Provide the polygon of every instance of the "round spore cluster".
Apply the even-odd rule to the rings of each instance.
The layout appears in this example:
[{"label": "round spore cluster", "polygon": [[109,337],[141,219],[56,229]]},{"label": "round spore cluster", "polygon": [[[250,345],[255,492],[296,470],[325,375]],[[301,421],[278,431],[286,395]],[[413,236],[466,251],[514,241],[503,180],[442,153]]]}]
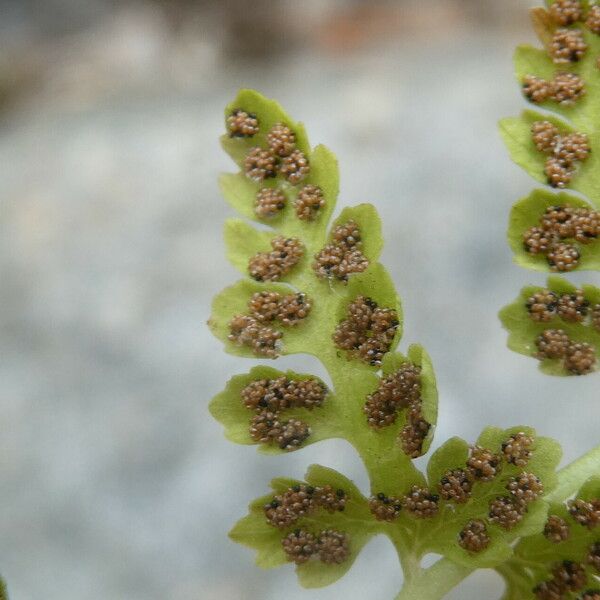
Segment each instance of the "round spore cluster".
[{"label": "round spore cluster", "polygon": [[329,485],[321,486],[312,486],[304,484],[298,484],[289,488],[284,492],[273,497],[271,501],[264,506],[264,512],[268,524],[276,528],[285,529],[295,524],[298,520],[311,514],[321,509],[331,513],[344,511],[347,500],[347,496],[344,490],[336,489]]},{"label": "round spore cluster", "polygon": [[422,403],[420,400],[412,403],[407,412],[407,422],[400,432],[399,437],[400,446],[405,454],[411,458],[417,458],[423,454],[423,445],[430,431],[431,425],[424,417],[422,410]]},{"label": "round spore cluster", "polygon": [[523,472],[518,475],[509,479],[506,488],[515,502],[521,505],[527,505],[536,500],[543,494],[544,488],[542,483],[537,476],[531,473]]},{"label": "round spore cluster", "polygon": [[335,346],[341,350],[345,350],[349,359],[356,359],[373,366],[379,366],[385,354],[390,350],[399,322],[397,314],[394,309],[380,307],[371,298],[360,295],[348,305],[347,318],[339,323],[334,332],[333,339]]},{"label": "round spore cluster", "polygon": [[281,343],[282,333],[270,327],[264,325],[256,319],[248,315],[242,315],[240,314],[233,317],[229,323],[229,328],[230,332],[228,336],[229,341],[239,346],[245,346],[251,349],[254,354],[261,357],[270,358],[276,358],[279,354],[281,347]]},{"label": "round spore cluster", "polygon": [[561,26],[569,26],[583,19],[584,12],[580,0],[557,0],[549,7],[549,14],[556,23]]},{"label": "round spore cluster", "polygon": [[600,35],[600,5],[591,6],[585,23],[588,29],[595,34]]},{"label": "round spore cluster", "polygon": [[428,489],[417,486],[413,486],[409,492],[403,499],[403,507],[407,512],[417,518],[421,519],[432,518],[438,513],[439,507],[439,496],[433,493]]},{"label": "round spore cluster", "polygon": [[295,418],[291,418],[286,420],[281,419],[279,413],[274,413],[267,410],[255,415],[251,420],[249,432],[252,439],[256,442],[272,445],[277,445],[281,450],[291,451],[297,449],[309,437],[311,430],[307,423]]},{"label": "round spore cluster", "polygon": [[282,546],[288,560],[299,565],[305,563],[312,558],[317,558],[325,564],[340,564],[346,561],[350,555],[350,539],[347,533],[332,529],[327,529],[314,534],[304,529],[297,529],[283,537]]},{"label": "round spore cluster", "polygon": [[526,306],[530,317],[533,321],[540,322],[549,322],[557,315],[558,297],[555,293],[544,288],[543,290],[537,291],[527,299]]},{"label": "round spore cluster", "polygon": [[230,137],[251,138],[259,132],[259,125],[258,120],[255,114],[239,109],[234,109],[227,119],[227,126]]},{"label": "round spore cluster", "polygon": [[325,205],[325,200],[323,192],[319,186],[312,184],[307,184],[300,189],[294,201],[294,208],[298,218],[304,221],[311,221],[315,219],[320,211]]},{"label": "round spore cluster", "polygon": [[346,283],[350,275],[364,271],[369,266],[369,262],[362,252],[362,236],[358,225],[353,219],[334,227],[331,236],[331,241],[314,257],[313,270],[319,279],[335,279]]},{"label": "round spore cluster", "polygon": [[503,455],[507,462],[518,467],[524,467],[530,460],[532,453],[532,448],[534,441],[532,437],[522,432],[517,432],[509,437],[501,446]]},{"label": "round spore cluster", "polygon": [[250,419],[249,433],[251,438],[256,442],[271,445],[275,445],[284,450],[291,451],[297,449],[309,437],[311,430],[308,424],[297,418],[286,419],[283,413],[287,410],[299,408],[309,410],[320,407],[323,403],[328,392],[325,386],[319,381],[313,378],[296,380],[283,376],[273,379],[261,379],[252,381],[241,390],[240,395],[243,405],[255,415]]},{"label": "round spore cluster", "polygon": [[260,188],[256,195],[254,211],[257,217],[262,218],[270,218],[279,214],[285,207],[287,202],[285,194],[280,190],[276,188]]},{"label": "round spore cluster", "polygon": [[[564,188],[568,186],[579,164],[587,159],[591,150],[587,134],[577,132],[562,134],[556,126],[549,121],[535,121],[532,125],[531,130],[532,140],[538,151],[547,155],[545,167],[545,172],[549,185],[556,188]],[[566,87],[562,92],[565,97],[568,93]],[[567,79],[564,77],[560,80],[567,84]],[[571,80],[571,84],[575,86],[575,82]]]},{"label": "round spore cluster", "polygon": [[591,315],[591,322],[593,327],[599,332],[600,332],[600,303],[596,304],[595,304],[592,310]]},{"label": "round spore cluster", "polygon": [[363,409],[369,426],[376,430],[394,423],[400,411],[407,408],[413,404],[421,401],[421,370],[419,366],[409,362],[401,365],[397,370],[380,380],[378,388],[368,396]]},{"label": "round spore cluster", "polygon": [[581,31],[576,29],[559,28],[554,33],[549,45],[548,49],[550,56],[555,64],[570,64],[578,62],[583,58],[588,48]]},{"label": "round spore cluster", "polygon": [[570,528],[568,524],[564,519],[557,515],[550,515],[548,518],[543,531],[544,537],[553,543],[560,543],[568,539],[570,535]]},{"label": "round spore cluster", "polygon": [[474,480],[471,474],[468,470],[461,468],[447,470],[442,477],[438,485],[438,490],[440,495],[444,500],[454,502],[458,504],[464,504],[470,499]]},{"label": "round spore cluster", "polygon": [[311,533],[302,529],[297,529],[284,537],[282,541],[282,547],[289,561],[299,565],[307,562],[314,555],[318,552],[318,545],[317,538]]},{"label": "round spore cluster", "polygon": [[579,264],[581,254],[578,244],[586,245],[597,241],[600,234],[600,211],[582,207],[573,207],[569,205],[549,206],[540,218],[538,224],[527,229],[523,235],[524,248],[528,253],[536,255],[545,255],[552,271],[566,272],[575,269]]},{"label": "round spore cluster", "polygon": [[595,542],[590,546],[586,561],[590,565],[591,565],[596,572],[600,574],[600,541]]},{"label": "round spore cluster", "polygon": [[600,499],[585,500],[580,498],[578,498],[568,502],[569,512],[572,518],[580,525],[592,530],[600,525]]},{"label": "round spore cluster", "polygon": [[490,521],[494,523],[503,529],[510,530],[520,523],[523,518],[526,511],[525,505],[518,502],[513,498],[506,496],[497,496],[489,505],[489,511],[488,516]]},{"label": "round spore cluster", "polygon": [[471,447],[469,456],[467,460],[467,467],[474,480],[485,482],[492,481],[500,471],[501,465],[501,457],[490,450],[478,445]]},{"label": "round spore cluster", "polygon": [[297,238],[293,237],[287,238],[283,236],[277,236],[271,240],[272,251],[268,252],[261,252],[252,257],[249,261],[248,266],[249,275],[257,281],[276,281],[287,275],[298,262],[304,254],[304,247],[301,241]]},{"label": "round spore cluster", "polygon": [[371,512],[377,520],[381,521],[392,522],[398,517],[401,512],[403,504],[403,500],[401,497],[389,496],[381,492],[371,497],[369,501],[369,507]]},{"label": "round spore cluster", "polygon": [[459,533],[459,545],[464,549],[471,553],[478,553],[483,551],[488,547],[491,540],[488,533],[486,524],[483,520],[475,519],[469,521]]}]

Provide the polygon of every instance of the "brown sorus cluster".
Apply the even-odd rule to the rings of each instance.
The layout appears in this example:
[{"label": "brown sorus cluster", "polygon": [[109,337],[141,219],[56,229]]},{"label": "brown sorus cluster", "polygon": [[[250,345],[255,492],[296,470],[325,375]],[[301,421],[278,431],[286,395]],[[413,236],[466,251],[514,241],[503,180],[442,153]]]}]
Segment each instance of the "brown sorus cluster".
[{"label": "brown sorus cluster", "polygon": [[591,319],[592,325],[596,330],[600,331],[600,302],[599,304],[595,304],[592,310],[592,314]]},{"label": "brown sorus cluster", "polygon": [[279,312],[277,317],[284,326],[295,326],[307,317],[312,307],[312,303],[305,293],[300,292],[288,295],[282,297],[279,306]]},{"label": "brown sorus cluster", "polygon": [[296,325],[307,317],[312,307],[312,302],[305,293],[288,294],[283,296],[276,292],[270,291],[262,291],[254,293],[249,302],[248,306],[251,316],[262,322],[270,322],[276,320],[280,321],[283,326],[291,326]]},{"label": "brown sorus cluster", "polygon": [[304,484],[300,484],[289,488],[282,494],[276,495],[271,502],[264,506],[265,515],[269,524],[275,527],[282,528],[286,528],[293,524],[301,517],[306,515],[315,508],[314,497],[315,488]]},{"label": "brown sorus cluster", "polygon": [[304,253],[304,247],[301,241],[297,238],[286,238],[282,236],[277,236],[271,240],[272,252],[260,252],[250,259],[248,268],[250,276],[257,281],[277,281],[290,272],[302,257]]},{"label": "brown sorus cluster", "polygon": [[326,486],[317,487],[314,496],[315,502],[317,506],[322,508],[331,513],[338,511],[344,511],[347,500],[347,496],[344,490],[340,489],[335,489],[329,485],[324,485]]},{"label": "brown sorus cluster", "polygon": [[592,589],[588,590],[581,596],[581,600],[600,600],[600,589]]},{"label": "brown sorus cluster", "polygon": [[[536,121],[531,125],[532,140],[538,151],[548,155],[545,167],[545,173],[549,183],[552,187],[563,188],[569,184],[579,162],[585,161],[589,155],[590,151],[589,142],[586,134],[578,133],[561,134],[556,126],[548,121]],[[566,78],[560,80],[566,82]]]},{"label": "brown sorus cluster", "polygon": [[493,480],[500,470],[501,458],[490,450],[477,445],[471,448],[469,457],[467,461],[467,467],[472,477],[476,480],[486,482]]},{"label": "brown sorus cluster", "polygon": [[293,150],[290,154],[281,159],[279,170],[280,173],[290,184],[295,185],[301,181],[309,174],[310,170],[309,162],[304,153],[299,150]]},{"label": "brown sorus cluster", "polygon": [[569,502],[569,511],[574,520],[581,525],[586,527],[591,530],[597,527],[600,523],[600,499],[595,499],[587,501],[582,499],[576,499]]},{"label": "brown sorus cluster", "polygon": [[539,227],[534,226],[525,231],[523,235],[523,241],[525,250],[531,254],[547,254],[553,246],[557,239],[550,233]]},{"label": "brown sorus cluster", "polygon": [[[380,380],[377,390],[368,396],[363,409],[369,425],[373,428],[378,429],[394,423],[399,411],[420,400],[420,391],[421,387],[420,378],[420,367],[408,362],[403,364],[393,373]],[[360,320],[360,313],[356,316]]]},{"label": "brown sorus cluster", "polygon": [[327,394],[327,390],[323,384],[316,379],[305,379],[297,380],[289,379],[285,376],[281,376],[275,379],[261,379],[250,382],[241,392],[241,399],[247,409],[259,412],[266,410],[277,412],[292,408],[303,408],[311,410],[322,405]]},{"label": "brown sorus cluster", "polygon": [[297,529],[283,538],[282,543],[283,549],[287,556],[288,560],[297,564],[302,564],[308,561],[311,557],[316,556],[323,562],[327,564],[339,564],[345,561],[350,555],[350,547],[348,535],[343,532],[331,529],[321,531],[317,536],[303,529]]},{"label": "brown sorus cluster", "polygon": [[581,31],[574,29],[559,28],[554,33],[548,49],[550,56],[555,64],[565,64],[578,62],[584,55],[587,49],[587,44],[586,44]]},{"label": "brown sorus cluster", "polygon": [[543,533],[548,540],[554,543],[559,543],[565,541],[570,536],[570,528],[566,521],[557,515],[550,515],[545,525]]},{"label": "brown sorus cluster", "polygon": [[228,335],[228,339],[235,344],[248,347],[258,356],[263,356],[269,358],[274,358],[278,356],[280,348],[282,333],[267,326],[263,325],[253,317],[246,315],[236,315],[229,323],[230,334]]},{"label": "brown sorus cluster", "polygon": [[318,278],[326,279],[337,279],[346,283],[350,274],[363,272],[369,266],[369,261],[361,252],[362,241],[359,227],[355,221],[349,220],[348,222],[338,225],[334,229],[331,236],[331,243],[325,246],[315,257],[313,268]]},{"label": "brown sorus cluster", "polygon": [[531,456],[531,449],[534,439],[522,432],[511,435],[506,441],[502,443],[502,450],[504,457],[508,463],[512,464],[518,467],[523,467],[528,463]]},{"label": "brown sorus cluster", "polygon": [[347,308],[347,318],[338,325],[333,335],[333,339],[336,347],[347,352],[348,358],[355,358],[373,366],[379,366],[385,353],[389,352],[396,330],[399,325],[396,310],[387,308],[381,308],[370,298],[363,296],[358,296]]},{"label": "brown sorus cluster", "polygon": [[298,564],[302,564],[308,561],[318,550],[318,545],[316,537],[309,532],[301,529],[297,529],[283,538],[282,543],[283,550],[287,556],[288,560]]},{"label": "brown sorus cluster", "polygon": [[576,290],[575,292],[561,295],[558,301],[557,308],[557,313],[560,318],[568,322],[583,322],[588,313],[589,303],[585,298],[582,290]]},{"label": "brown sorus cluster", "polygon": [[343,489],[334,490],[331,486],[327,485],[320,487],[316,487],[303,484],[298,484],[287,489],[284,493],[276,495],[264,508],[265,515],[269,524],[279,528],[287,528],[303,517],[320,508],[324,509],[329,512],[344,511],[347,497]]},{"label": "brown sorus cluster", "polygon": [[255,114],[246,112],[240,109],[234,109],[231,114],[227,119],[227,126],[230,137],[239,137],[243,138],[252,137],[259,132],[259,127],[258,120]]},{"label": "brown sorus cluster", "polygon": [[533,502],[543,494],[543,484],[536,475],[524,472],[516,476],[509,479],[506,488],[517,503],[522,505],[526,505]]},{"label": "brown sorus cluster", "polygon": [[325,205],[325,200],[322,189],[318,186],[313,184],[307,184],[300,189],[294,203],[294,207],[297,217],[302,220],[311,221],[315,219],[318,213]]},{"label": "brown sorus cluster", "polygon": [[571,25],[583,18],[583,9],[580,0],[557,0],[549,7],[549,12],[552,18],[558,25],[565,26]]},{"label": "brown sorus cluster", "polygon": [[408,494],[403,498],[403,505],[406,511],[418,518],[430,518],[435,516],[438,511],[439,496],[433,494],[426,488],[422,488],[418,486],[413,486]]},{"label": "brown sorus cluster", "polygon": [[285,157],[290,155],[295,149],[295,135],[291,129],[282,123],[275,124],[267,134],[267,143],[272,153],[280,157]]},{"label": "brown sorus cluster", "polygon": [[246,175],[251,179],[258,181],[262,181],[276,176],[277,168],[277,159],[271,152],[260,147],[254,147],[249,151],[244,160],[243,164]]},{"label": "brown sorus cluster", "polygon": [[260,218],[268,218],[273,217],[280,213],[285,208],[286,202],[286,198],[283,192],[276,188],[262,188],[257,193],[255,201],[255,214]]},{"label": "brown sorus cluster", "polygon": [[563,600],[564,596],[562,588],[558,584],[553,581],[544,581],[538,585],[532,590],[538,600]]},{"label": "brown sorus cluster", "polygon": [[537,338],[535,342],[538,350],[536,357],[541,360],[548,358],[551,359],[563,358],[565,356],[570,343],[570,339],[564,330],[560,329],[546,329]]},{"label": "brown sorus cluster", "polygon": [[589,30],[596,34],[600,34],[600,5],[595,5],[590,7],[586,21],[586,25]]},{"label": "brown sorus cluster", "polygon": [[564,560],[552,569],[553,580],[560,588],[566,592],[572,591],[573,592],[580,590],[584,587],[587,581],[587,576],[584,567],[579,563],[568,560]]},{"label": "brown sorus cluster", "polygon": [[286,421],[282,421],[278,433],[274,438],[274,442],[281,450],[291,451],[295,450],[309,437],[311,430],[308,424],[296,418],[292,418]]},{"label": "brown sorus cluster", "polygon": [[534,593],[539,600],[560,600],[564,598],[569,597],[572,592],[577,592],[584,588],[587,582],[587,576],[584,567],[579,563],[568,560],[565,560],[553,566],[551,579],[543,582],[533,589]]},{"label": "brown sorus cluster", "polygon": [[595,542],[590,546],[589,551],[587,557],[587,562],[600,574],[600,542]]},{"label": "brown sorus cluster", "polygon": [[349,540],[347,534],[331,529],[320,532],[318,539],[318,554],[321,561],[326,564],[341,564],[347,559],[350,554]]},{"label": "brown sorus cluster", "polygon": [[594,370],[597,361],[596,356],[595,348],[591,345],[585,342],[577,343],[573,342],[569,344],[564,360],[565,369],[569,372],[575,375],[583,375],[589,373]]},{"label": "brown sorus cluster", "polygon": [[552,153],[558,142],[559,136],[559,130],[554,124],[548,121],[535,121],[532,125],[531,130],[532,136],[532,140],[538,151],[548,154]]},{"label": "brown sorus cluster", "polygon": [[526,307],[532,320],[538,322],[547,322],[551,320],[555,317],[558,304],[558,296],[553,292],[544,288],[543,290],[536,292],[527,299]]},{"label": "brown sorus cluster", "polygon": [[569,105],[574,103],[580,99],[585,95],[585,84],[582,78],[573,73],[567,72],[560,72],[555,75],[554,80],[548,81],[532,75],[525,76],[523,83],[523,93],[530,101],[537,104],[545,102],[547,100],[553,100],[563,105]]},{"label": "brown sorus cluster", "polygon": [[520,503],[509,497],[505,496],[499,496],[489,504],[489,520],[506,530],[514,528],[522,519],[526,510],[525,505]]},{"label": "brown sorus cluster", "polygon": [[468,522],[466,526],[459,532],[459,545],[469,552],[476,553],[481,552],[487,548],[490,542],[490,538],[487,532],[487,527],[484,521],[476,519]]},{"label": "brown sorus cluster", "polygon": [[462,469],[453,469],[446,472],[441,479],[438,485],[438,490],[440,495],[444,500],[451,501],[462,504],[468,501],[471,496],[473,483],[473,479],[469,471]]},{"label": "brown sorus cluster", "polygon": [[551,98],[560,104],[565,105],[569,105],[575,103],[584,96],[586,92],[585,88],[585,84],[582,78],[573,73],[567,72],[561,72],[556,74],[552,82],[552,93]]},{"label": "brown sorus cluster", "polygon": [[270,411],[262,411],[253,417],[250,423],[249,433],[254,441],[266,444],[276,444],[281,450],[292,451],[298,448],[310,435],[310,427],[304,422],[298,419],[293,418],[286,420],[281,419],[279,413],[275,413]]},{"label": "brown sorus cluster", "polygon": [[408,456],[412,458],[418,458],[423,452],[423,444],[428,434],[431,427],[430,423],[426,421],[422,413],[422,404],[420,400],[412,403],[407,414],[407,422],[400,433],[399,439],[402,450]]},{"label": "brown sorus cluster", "polygon": [[550,250],[547,255],[548,264],[549,264],[552,271],[565,272],[574,270],[578,265],[580,257],[580,253],[576,247],[570,244],[560,243],[556,243]]},{"label": "brown sorus cluster", "polygon": [[377,520],[390,522],[396,519],[399,515],[402,509],[402,499],[397,497],[388,496],[383,493],[378,493],[377,495],[370,498],[369,505],[370,510]]}]

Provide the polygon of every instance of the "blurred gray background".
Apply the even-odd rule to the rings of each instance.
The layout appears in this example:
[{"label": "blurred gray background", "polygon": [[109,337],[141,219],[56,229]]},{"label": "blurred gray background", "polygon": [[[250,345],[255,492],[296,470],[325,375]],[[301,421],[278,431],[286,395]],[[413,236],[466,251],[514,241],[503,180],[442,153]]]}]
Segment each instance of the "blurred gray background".
[{"label": "blurred gray background", "polygon": [[[370,543],[348,575],[330,588],[307,592],[298,587],[292,567],[266,572],[254,567],[252,552],[229,541],[225,533],[274,475],[302,476],[308,463],[319,462],[338,469],[368,489],[363,468],[346,442],[330,441],[284,457],[261,457],[251,448],[231,445],[207,412],[207,403],[231,375],[247,370],[252,362],[226,355],[205,327],[211,297],[238,276],[225,259],[220,229],[230,211],[217,192],[217,173],[233,167],[219,148],[223,107],[241,87],[252,86],[275,98],[306,124],[313,144],[324,143],[338,153],[342,179],[340,206],[373,201],[382,215],[387,243],[383,257],[403,297],[406,327],[402,348],[418,340],[432,355],[441,390],[439,426],[433,448],[455,433],[473,441],[483,426],[527,423],[562,441],[567,461],[598,444],[598,376],[554,380],[539,373],[533,360],[509,352],[496,313],[526,283],[545,280],[514,266],[504,236],[510,204],[533,188],[533,182],[510,162],[496,132],[496,121],[524,106],[512,74],[511,57],[515,43],[534,40],[526,13],[535,0],[409,0],[203,1],[16,0],[0,2],[0,423],[0,571],[8,581],[13,600],[276,600],[391,599],[402,584],[392,545],[381,537]],[[503,586],[494,573],[481,570],[448,597],[455,600],[498,597]],[[319,364],[298,356],[279,363],[322,374]],[[600,284],[597,274],[576,275],[571,280]]]}]

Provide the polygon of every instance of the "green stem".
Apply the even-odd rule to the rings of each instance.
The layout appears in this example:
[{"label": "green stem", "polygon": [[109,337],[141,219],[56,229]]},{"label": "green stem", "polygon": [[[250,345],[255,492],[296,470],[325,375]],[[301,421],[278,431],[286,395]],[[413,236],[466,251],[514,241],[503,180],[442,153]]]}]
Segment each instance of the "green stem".
[{"label": "green stem", "polygon": [[583,484],[587,479],[600,471],[600,446],[597,446],[585,454],[562,469],[558,473],[558,485],[548,497],[551,502],[562,502],[575,493]]},{"label": "green stem", "polygon": [[395,600],[440,600],[450,591],[475,570],[473,567],[467,567],[459,565],[446,558],[442,558],[429,568],[425,569],[421,568],[409,578],[405,575],[405,581],[402,589],[397,596]]}]

